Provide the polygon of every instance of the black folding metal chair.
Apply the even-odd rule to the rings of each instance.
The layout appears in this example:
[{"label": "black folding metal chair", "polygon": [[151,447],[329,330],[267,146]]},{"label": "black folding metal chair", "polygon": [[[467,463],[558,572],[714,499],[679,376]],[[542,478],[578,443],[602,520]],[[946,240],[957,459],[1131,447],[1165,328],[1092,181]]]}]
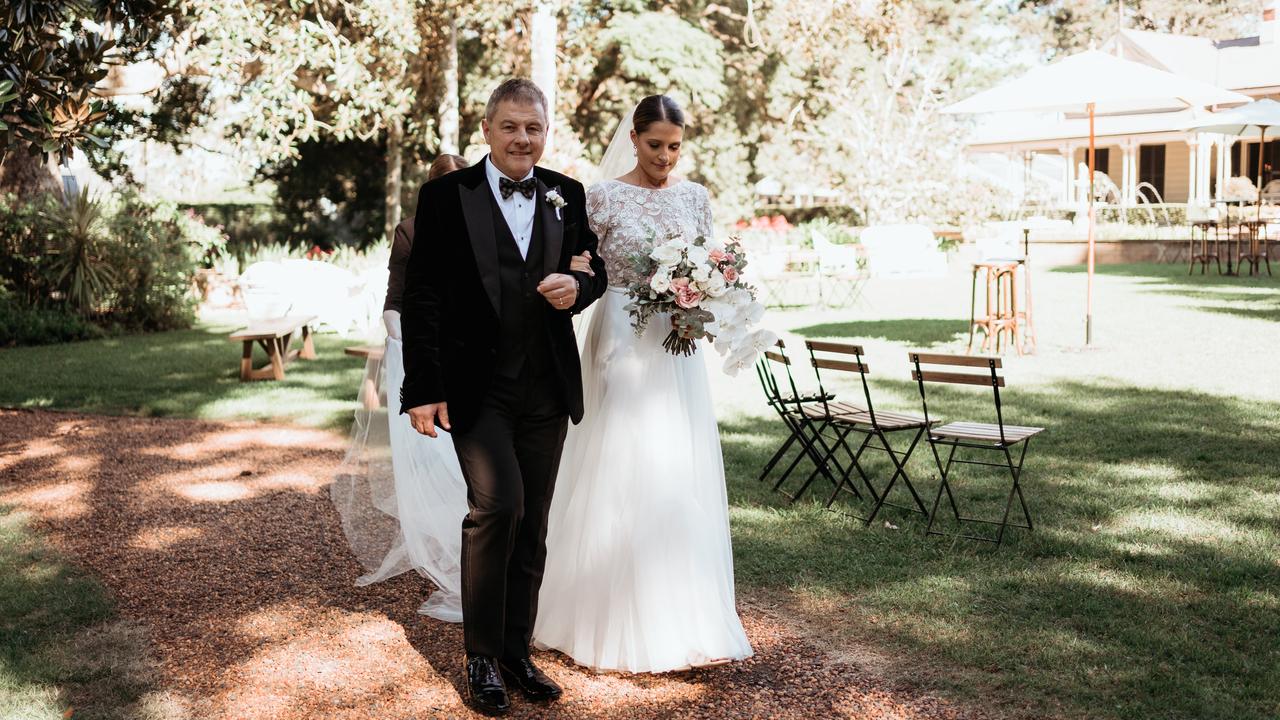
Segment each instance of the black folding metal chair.
[{"label": "black folding metal chair", "polygon": [[[940,475],[940,485],[931,510],[926,535],[945,535],[989,542],[999,545],[1008,526],[1032,530],[1032,521],[1021,489],[1022,469],[1031,438],[1043,432],[1044,428],[1008,425],[1004,421],[1000,389],[1005,386],[1005,379],[999,374],[1002,364],[999,358],[919,353],[908,354],[913,367],[912,378],[917,381],[926,419],[929,415],[925,383],[938,383],[987,386],[993,390],[997,424],[954,422],[929,429],[928,438]],[[1008,469],[1011,482],[1002,517],[999,521],[961,516],[953,493],[951,470],[956,463]],[[938,507],[945,492],[954,518],[959,523],[980,523],[1000,526],[995,538],[933,530]],[[1001,454],[1004,463],[995,463],[955,458],[960,448]],[[1010,523],[1009,518],[1016,495],[1026,524]],[[986,369],[981,373],[929,369],[924,366],[935,366]],[[1021,445],[1016,463],[1010,450]],[[939,447],[948,448],[946,463],[942,459]]]},{"label": "black folding metal chair", "polygon": [[[828,466],[833,454],[822,435],[823,426],[806,410],[817,403],[834,401],[834,396],[824,393],[817,395],[800,393],[791,372],[791,359],[786,355],[785,344],[780,339],[774,348],[765,352],[756,365],[757,373],[769,404],[777,413],[789,432],[788,437],[766,464],[760,478],[761,482],[767,478],[794,445],[798,445],[797,453],[773,485],[773,489],[796,502],[819,475],[827,476],[834,488],[838,483],[836,476]],[[813,470],[798,491],[792,493],[782,490],[783,485],[806,457],[813,464]],[[790,393],[785,392],[780,386],[774,366],[782,366]],[[843,473],[843,466],[837,465],[837,472]]]},{"label": "black folding metal chair", "polygon": [[[857,492],[850,475],[855,471],[874,500],[874,506],[863,521],[868,527],[884,505],[928,515],[924,504],[912,483],[906,469],[907,463],[930,424],[926,418],[915,414],[875,410],[866,376],[871,372],[864,361],[865,351],[860,345],[815,341],[805,341],[821,393],[826,394],[822,370],[857,373],[860,379],[866,404],[866,409],[824,400],[807,408],[806,412],[820,420],[833,435],[833,447],[844,450],[850,460],[827,502],[830,508],[842,491]],[[894,472],[882,490],[878,489],[868,475],[862,463],[863,454],[868,450],[884,452],[893,464]],[[914,502],[914,507],[887,502],[888,494],[900,479]],[[911,439],[905,452],[895,451],[888,437],[894,433],[908,433]],[[860,433],[864,438],[855,451],[849,444],[848,437],[853,433]]]}]

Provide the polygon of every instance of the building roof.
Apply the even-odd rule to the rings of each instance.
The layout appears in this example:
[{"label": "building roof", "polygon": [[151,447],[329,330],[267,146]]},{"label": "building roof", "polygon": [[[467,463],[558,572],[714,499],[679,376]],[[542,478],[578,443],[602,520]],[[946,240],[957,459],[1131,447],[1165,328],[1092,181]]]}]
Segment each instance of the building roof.
[{"label": "building roof", "polygon": [[1230,90],[1242,91],[1280,86],[1280,43],[1259,38],[1250,38],[1218,44],[1208,38],[1126,29],[1120,31],[1103,45],[1103,50],[1171,72],[1211,83]]},{"label": "building roof", "polygon": [[[1026,142],[1061,141],[1085,139],[1089,134],[1087,118],[1058,119],[1051,115],[1023,114],[1019,117],[1002,118],[1003,122],[993,119],[980,125],[966,143],[972,150],[983,151],[983,147]],[[1170,132],[1181,132],[1206,120],[1208,113],[1197,108],[1170,112],[1113,115],[1099,115],[1095,122],[1095,135],[1100,138]]]},{"label": "building roof", "polygon": [[[1280,30],[1273,15],[1262,23],[1263,36],[1216,43],[1209,38],[1130,29],[1120,30],[1101,46],[1102,51],[1172,73],[1257,97],[1280,94]],[[993,113],[981,121],[967,143],[970,149],[978,151],[1034,146],[1088,138],[1087,120],[1078,116],[1047,113]],[[1098,115],[1095,132],[1098,137],[1133,136],[1181,132],[1196,125],[1205,113],[1199,109],[1174,112]]]}]

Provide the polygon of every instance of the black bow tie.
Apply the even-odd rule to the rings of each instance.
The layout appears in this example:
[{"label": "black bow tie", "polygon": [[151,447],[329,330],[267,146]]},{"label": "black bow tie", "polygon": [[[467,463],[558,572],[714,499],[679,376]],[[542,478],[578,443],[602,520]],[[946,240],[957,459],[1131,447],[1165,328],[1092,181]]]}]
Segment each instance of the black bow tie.
[{"label": "black bow tie", "polygon": [[504,177],[499,177],[499,189],[503,199],[509,199],[514,192],[519,192],[528,199],[533,198],[536,190],[536,179],[532,176],[521,181],[514,181]]}]

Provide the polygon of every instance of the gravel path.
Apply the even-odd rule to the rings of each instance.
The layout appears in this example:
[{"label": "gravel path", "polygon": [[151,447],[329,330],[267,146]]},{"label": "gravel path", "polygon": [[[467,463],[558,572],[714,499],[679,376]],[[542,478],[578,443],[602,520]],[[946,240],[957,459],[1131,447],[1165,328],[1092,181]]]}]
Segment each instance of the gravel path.
[{"label": "gravel path", "polygon": [[[168,714],[177,717],[247,720],[300,718],[477,718],[461,704],[461,629],[414,613],[429,587],[413,573],[365,589],[351,586],[360,570],[348,551],[325,489],[343,454],[345,439],[335,434],[295,427],[0,410],[0,503],[30,511],[53,543],[99,576],[118,600],[121,616],[147,627]],[[530,706],[517,700],[512,716],[524,718],[949,718],[974,717],[970,712],[908,689],[890,687],[857,666],[839,663],[760,604],[742,604],[744,624],[758,655],[744,663],[659,676],[628,676],[585,672],[558,654],[540,653],[537,661],[566,688],[565,700],[553,706]]]}]

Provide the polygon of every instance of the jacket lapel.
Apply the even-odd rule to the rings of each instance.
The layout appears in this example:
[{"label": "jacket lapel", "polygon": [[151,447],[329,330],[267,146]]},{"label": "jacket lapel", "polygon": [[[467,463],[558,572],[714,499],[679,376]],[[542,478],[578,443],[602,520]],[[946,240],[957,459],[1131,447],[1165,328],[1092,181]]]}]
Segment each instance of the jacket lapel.
[{"label": "jacket lapel", "polygon": [[482,283],[496,313],[501,313],[500,282],[497,249],[497,234],[495,230],[490,188],[484,170],[484,163],[478,163],[478,184],[460,183],[458,187],[463,214],[468,235],[475,257]]},{"label": "jacket lapel", "polygon": [[543,272],[544,276],[558,271],[563,244],[564,226],[563,220],[558,216],[555,208],[546,198],[546,194],[549,189],[542,179],[538,178],[535,202],[543,236]]}]

